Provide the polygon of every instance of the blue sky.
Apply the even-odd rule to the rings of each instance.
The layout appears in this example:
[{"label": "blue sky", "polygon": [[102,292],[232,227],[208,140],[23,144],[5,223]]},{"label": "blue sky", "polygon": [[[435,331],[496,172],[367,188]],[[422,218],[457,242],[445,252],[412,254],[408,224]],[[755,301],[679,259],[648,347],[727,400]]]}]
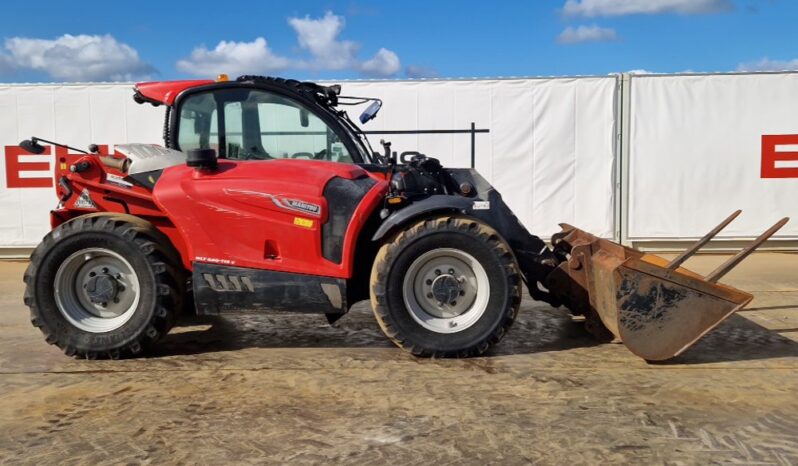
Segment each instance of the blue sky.
[{"label": "blue sky", "polygon": [[174,79],[215,76],[217,72],[265,74],[310,79],[441,77],[473,77],[602,74],[640,70],[664,72],[798,69],[798,43],[795,24],[798,19],[798,0],[538,0],[516,1],[319,1],[297,0],[289,2],[175,2],[153,1],[121,2],[103,1],[72,2],[60,1],[12,2],[5,4],[0,22],[0,82],[27,82]]}]

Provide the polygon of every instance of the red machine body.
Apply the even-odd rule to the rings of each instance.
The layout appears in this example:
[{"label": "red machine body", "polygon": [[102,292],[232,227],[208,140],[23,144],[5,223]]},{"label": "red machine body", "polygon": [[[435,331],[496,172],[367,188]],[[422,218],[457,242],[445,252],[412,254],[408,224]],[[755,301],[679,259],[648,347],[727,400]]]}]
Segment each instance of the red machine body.
[{"label": "red machine body", "polygon": [[[368,219],[382,203],[388,183],[380,173],[370,173],[355,165],[318,161],[282,160],[258,161],[220,161],[218,169],[211,172],[180,165],[165,169],[153,192],[134,184],[124,184],[121,174],[98,163],[96,157],[86,156],[76,160],[74,164],[89,163],[90,167],[78,173],[69,173],[65,177],[74,193],[64,204],[50,214],[53,228],[70,219],[91,212],[111,212],[126,213],[148,220],[171,239],[180,254],[185,267],[191,271],[195,262],[344,278],[351,278],[356,243],[362,229]],[[330,208],[323,192],[328,182],[335,177],[347,180],[367,178],[375,182],[354,208],[351,219],[341,240],[342,256],[339,263],[323,257],[321,231],[330,216]],[[59,198],[65,195],[63,181],[58,188]],[[303,203],[312,207],[298,208]]]},{"label": "red machine body", "polygon": [[[196,169],[182,164],[166,168],[158,176],[151,189],[125,180],[125,172],[104,165],[96,155],[78,156],[63,157],[56,175],[56,191],[62,202],[51,214],[53,228],[70,219],[90,212],[115,212],[129,214],[149,221],[170,239],[180,254],[184,267],[191,272],[195,263],[202,263],[325,276],[345,279],[351,277],[357,240],[365,223],[384,200],[387,184],[384,173],[367,171],[355,164],[324,161],[280,159],[266,160],[219,160],[218,168],[211,170]],[[331,209],[323,193],[329,181],[337,178],[343,180],[371,179],[368,191],[359,199],[341,199],[337,201],[354,203],[342,235],[334,240],[340,243],[341,254],[339,260],[324,258],[322,230],[330,219]],[[134,99],[139,102],[171,107],[184,91],[215,85],[210,79],[141,83],[136,85]]]}]

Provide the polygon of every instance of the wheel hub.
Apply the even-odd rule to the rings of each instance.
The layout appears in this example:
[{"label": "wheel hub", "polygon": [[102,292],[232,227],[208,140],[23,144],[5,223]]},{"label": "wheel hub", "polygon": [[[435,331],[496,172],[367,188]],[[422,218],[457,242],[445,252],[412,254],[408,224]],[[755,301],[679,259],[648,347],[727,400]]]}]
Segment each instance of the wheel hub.
[{"label": "wheel hub", "polygon": [[107,303],[117,297],[119,286],[118,282],[115,278],[108,274],[102,274],[100,275],[96,275],[87,279],[84,287],[90,301],[91,302],[96,304]]},{"label": "wheel hub", "polygon": [[433,296],[439,303],[443,304],[445,303],[450,304],[456,300],[460,295],[461,289],[460,282],[453,275],[447,274],[442,274],[434,279],[431,287]]},{"label": "wheel hub", "polygon": [[63,315],[70,323],[82,330],[94,333],[106,332],[119,327],[129,320],[134,313],[139,302],[140,282],[130,262],[116,252],[102,248],[87,248],[74,253],[63,261],[56,273],[54,288],[56,304]]},{"label": "wheel hub", "polygon": [[475,323],[486,309],[490,291],[487,275],[481,264],[471,255],[461,250],[450,248],[442,248],[429,251],[418,257],[409,267],[403,281],[403,298],[412,317],[424,327],[439,333],[451,333],[464,330]]}]

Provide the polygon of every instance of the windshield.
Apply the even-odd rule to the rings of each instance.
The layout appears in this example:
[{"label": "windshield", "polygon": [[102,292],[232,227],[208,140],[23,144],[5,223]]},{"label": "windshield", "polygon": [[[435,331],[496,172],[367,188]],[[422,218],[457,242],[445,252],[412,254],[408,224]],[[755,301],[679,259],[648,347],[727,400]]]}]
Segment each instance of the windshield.
[{"label": "windshield", "polygon": [[[281,158],[323,160],[346,163],[353,163],[365,158],[370,161],[370,154],[364,145],[361,133],[344,115],[339,115],[340,125],[326,123],[336,116],[329,110],[322,107],[309,107],[295,100],[277,93],[251,88],[222,88],[187,96],[180,107],[177,124],[176,144],[180,150],[185,151],[196,148],[208,148],[216,150],[220,158],[251,160],[265,160]],[[325,111],[330,114],[325,118],[319,111]]]}]

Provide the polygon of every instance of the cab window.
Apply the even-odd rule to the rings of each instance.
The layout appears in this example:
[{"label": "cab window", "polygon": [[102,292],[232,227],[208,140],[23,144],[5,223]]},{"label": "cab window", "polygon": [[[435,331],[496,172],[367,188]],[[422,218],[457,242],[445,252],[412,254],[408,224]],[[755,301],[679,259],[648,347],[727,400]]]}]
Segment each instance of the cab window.
[{"label": "cab window", "polygon": [[352,163],[353,159],[338,134],[321,119],[300,103],[279,95],[256,89],[223,89],[191,95],[184,100],[180,108],[177,143],[180,150],[184,151],[195,148],[211,148],[216,150],[220,157],[245,160],[292,159],[313,159]]}]

